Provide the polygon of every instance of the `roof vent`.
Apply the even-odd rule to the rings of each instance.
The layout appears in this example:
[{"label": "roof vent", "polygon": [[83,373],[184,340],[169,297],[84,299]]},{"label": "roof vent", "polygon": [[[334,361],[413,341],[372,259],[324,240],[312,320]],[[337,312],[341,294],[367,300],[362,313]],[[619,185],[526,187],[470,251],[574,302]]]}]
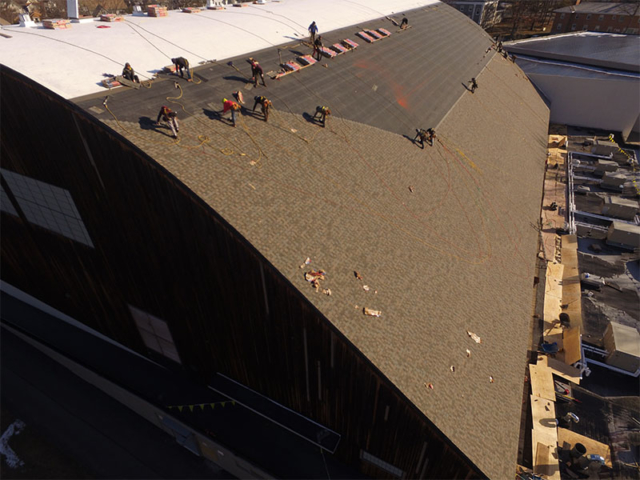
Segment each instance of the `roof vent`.
[{"label": "roof vent", "polygon": [[79,17],[79,13],[78,0],[67,0],[67,17],[71,19],[78,19]]}]

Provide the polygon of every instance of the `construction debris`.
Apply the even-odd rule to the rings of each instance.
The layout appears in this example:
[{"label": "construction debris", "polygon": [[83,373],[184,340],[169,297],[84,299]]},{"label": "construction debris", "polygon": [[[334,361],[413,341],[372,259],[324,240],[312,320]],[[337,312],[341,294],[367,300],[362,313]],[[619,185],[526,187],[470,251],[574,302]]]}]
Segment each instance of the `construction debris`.
[{"label": "construction debris", "polygon": [[307,281],[312,283],[316,281],[323,280],[325,279],[326,272],[325,271],[320,269],[320,270],[316,271],[312,270],[310,271],[305,273],[305,278]]},{"label": "construction debris", "polygon": [[489,379],[490,383],[494,383],[494,378],[493,376],[489,376]]},{"label": "construction debris", "polygon": [[124,21],[124,17],[119,15],[111,14],[103,14],[101,15],[100,16],[100,21],[105,22],[120,22]]},{"label": "construction debris", "polygon": [[311,260],[308,256],[302,265],[301,264],[299,268],[301,268],[301,269],[305,267],[305,266],[310,264],[311,262]]},{"label": "construction debris", "polygon": [[360,272],[354,271],[354,273],[355,277],[359,280],[363,280],[363,277],[358,273]]},{"label": "construction debris", "polygon": [[452,365],[450,368],[451,373],[452,372],[455,372],[455,366]]},{"label": "construction debris", "polygon": [[471,355],[471,351],[468,349],[466,349],[466,355],[468,359]]},{"label": "construction debris", "polygon": [[474,340],[475,342],[479,344],[483,342],[482,341],[481,338],[477,335],[467,330],[467,332],[468,336]]},{"label": "construction debris", "polygon": [[323,292],[325,295],[330,296],[332,295],[332,293],[330,289],[324,289]]},{"label": "construction debris", "polygon": [[378,317],[382,316],[381,315],[381,311],[370,309],[366,307],[364,307],[363,310],[364,315]]},{"label": "construction debris", "polygon": [[370,292],[370,287],[367,285],[363,285],[363,289],[368,292],[369,290]]},{"label": "construction debris", "polygon": [[168,12],[167,7],[164,7],[157,4],[147,5],[147,12],[149,17],[166,17],[168,16]]},{"label": "construction debris", "polygon": [[434,389],[434,387],[432,383],[426,383],[424,384],[425,386],[426,387],[430,389]]}]

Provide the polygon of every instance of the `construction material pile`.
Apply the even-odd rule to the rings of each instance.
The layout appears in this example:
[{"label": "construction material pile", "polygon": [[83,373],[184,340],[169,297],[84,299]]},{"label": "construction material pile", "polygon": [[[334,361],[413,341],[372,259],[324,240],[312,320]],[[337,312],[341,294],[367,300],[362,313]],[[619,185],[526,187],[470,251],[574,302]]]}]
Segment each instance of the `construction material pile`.
[{"label": "construction material pile", "polygon": [[44,29],[70,29],[71,27],[70,20],[66,19],[48,19],[42,21]]},{"label": "construction material pile", "polygon": [[199,13],[201,10],[199,8],[191,7],[186,7],[182,9],[183,14],[184,13]]},{"label": "construction material pile", "polygon": [[107,22],[121,22],[125,19],[121,16],[120,16],[113,14],[103,14],[101,15],[100,16],[100,21]]},{"label": "construction material pile", "polygon": [[153,17],[167,17],[168,15],[167,7],[165,7],[155,4],[151,5],[148,5],[147,9],[148,15],[148,16]]}]

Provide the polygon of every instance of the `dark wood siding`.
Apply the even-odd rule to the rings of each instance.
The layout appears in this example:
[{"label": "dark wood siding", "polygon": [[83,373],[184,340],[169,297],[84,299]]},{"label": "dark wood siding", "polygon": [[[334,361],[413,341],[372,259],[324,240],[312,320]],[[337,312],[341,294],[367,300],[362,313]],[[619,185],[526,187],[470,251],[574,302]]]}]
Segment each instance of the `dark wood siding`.
[{"label": "dark wood siding", "polygon": [[[423,415],[274,268],[226,222],[150,157],[73,105],[7,68],[2,70],[2,112],[12,112],[10,121],[4,120],[2,131],[3,168],[69,190],[94,244],[94,249],[8,214],[2,213],[2,279],[12,284],[129,347],[149,356],[128,310],[130,304],[168,322],[186,373],[205,381],[218,371],[342,434],[335,456],[373,476],[388,477],[388,472],[360,459],[361,449],[404,471],[407,477],[417,477],[427,459],[424,478],[464,478],[481,474]],[[426,441],[426,454],[418,464]],[[305,367],[305,336],[308,362]]]}]

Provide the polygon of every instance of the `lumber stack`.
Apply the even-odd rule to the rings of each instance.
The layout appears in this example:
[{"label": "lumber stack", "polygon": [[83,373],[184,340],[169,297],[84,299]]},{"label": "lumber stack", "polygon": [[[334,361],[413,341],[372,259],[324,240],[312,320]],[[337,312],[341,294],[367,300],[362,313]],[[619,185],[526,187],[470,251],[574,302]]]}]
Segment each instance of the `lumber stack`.
[{"label": "lumber stack", "polygon": [[147,9],[148,15],[148,16],[153,17],[167,17],[168,15],[167,7],[165,7],[155,4],[151,5],[148,5]]},{"label": "lumber stack", "polygon": [[44,29],[70,29],[71,27],[70,20],[66,19],[48,19],[42,21]]}]

